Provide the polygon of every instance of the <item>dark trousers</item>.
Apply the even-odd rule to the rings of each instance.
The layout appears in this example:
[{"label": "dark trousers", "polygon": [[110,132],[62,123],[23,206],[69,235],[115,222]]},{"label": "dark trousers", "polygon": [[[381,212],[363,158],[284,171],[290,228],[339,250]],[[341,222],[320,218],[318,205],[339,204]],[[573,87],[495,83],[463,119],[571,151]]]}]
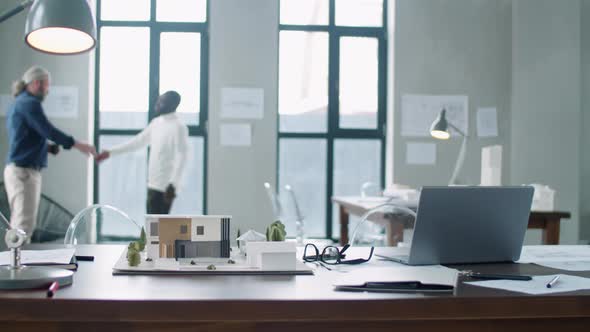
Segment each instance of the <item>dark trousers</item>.
[{"label": "dark trousers", "polygon": [[148,214],[169,214],[172,204],[173,200],[167,201],[164,197],[164,192],[159,191],[148,188],[146,206]]}]

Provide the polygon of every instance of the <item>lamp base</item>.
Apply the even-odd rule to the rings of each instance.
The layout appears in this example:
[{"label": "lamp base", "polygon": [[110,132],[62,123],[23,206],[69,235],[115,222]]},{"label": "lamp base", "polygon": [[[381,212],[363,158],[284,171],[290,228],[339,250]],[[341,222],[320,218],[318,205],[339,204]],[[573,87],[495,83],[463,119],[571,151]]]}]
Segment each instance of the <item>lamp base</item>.
[{"label": "lamp base", "polygon": [[47,287],[53,282],[57,281],[61,287],[67,285],[72,284],[73,280],[73,272],[69,270],[58,268],[39,266],[22,266],[18,269],[12,269],[8,266],[0,266],[0,289],[30,289]]}]

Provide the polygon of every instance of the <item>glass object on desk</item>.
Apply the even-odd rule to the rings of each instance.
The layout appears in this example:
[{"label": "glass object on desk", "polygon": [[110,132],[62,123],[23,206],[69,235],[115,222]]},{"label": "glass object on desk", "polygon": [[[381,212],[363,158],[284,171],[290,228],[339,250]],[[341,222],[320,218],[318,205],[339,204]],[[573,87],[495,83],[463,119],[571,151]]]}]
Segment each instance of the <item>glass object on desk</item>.
[{"label": "glass object on desk", "polygon": [[372,182],[364,182],[361,187],[361,196],[362,198],[371,197],[378,197],[382,196],[382,191],[380,187],[380,186]]},{"label": "glass object on desk", "polygon": [[[349,242],[351,246],[387,246],[387,233],[388,223],[391,223],[391,220],[403,218],[404,224],[408,222],[414,223],[416,218],[416,212],[407,207],[388,202],[379,205],[369,210],[362,216],[360,221],[355,227],[350,238]],[[392,239],[397,242],[401,239]],[[408,217],[411,220],[407,221]]]},{"label": "glass object on desk", "polygon": [[[65,235],[64,244],[68,246],[74,246],[80,244],[110,243],[123,242],[128,242],[139,238],[141,231],[141,226],[124,212],[115,207],[108,205],[96,204],[85,208],[75,215],[70,224]],[[104,223],[106,219],[112,224],[116,224],[118,229],[124,229],[126,234],[135,234],[135,237],[109,236],[101,236],[100,228]]]},{"label": "glass object on desk", "polygon": [[4,251],[8,249],[4,240],[6,235],[6,233],[10,228],[10,223],[7,217],[0,210],[0,251]]},{"label": "glass object on desk", "polygon": [[[273,189],[269,182],[265,182],[264,186],[272,206],[274,219],[276,220],[280,220],[288,227],[293,224],[295,225],[295,236],[297,245],[301,247],[305,238],[304,225],[304,216],[302,215],[296,195],[292,187],[288,184],[284,186],[284,191],[285,195],[278,195]],[[292,235],[287,232],[287,236]]]}]

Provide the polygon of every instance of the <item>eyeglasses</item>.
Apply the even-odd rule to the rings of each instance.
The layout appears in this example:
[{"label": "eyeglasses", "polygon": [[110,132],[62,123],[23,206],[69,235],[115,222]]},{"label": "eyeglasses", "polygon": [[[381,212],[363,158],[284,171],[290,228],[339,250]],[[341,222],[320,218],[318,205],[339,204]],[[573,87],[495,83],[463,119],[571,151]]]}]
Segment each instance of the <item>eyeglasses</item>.
[{"label": "eyeglasses", "polygon": [[324,263],[332,265],[343,264],[359,264],[367,262],[372,258],[374,247],[371,247],[369,257],[366,259],[360,259],[344,260],[346,256],[345,252],[350,246],[350,244],[346,244],[341,250],[334,246],[328,246],[323,249],[320,256],[320,250],[313,244],[307,244],[304,249],[303,261],[307,262],[311,262],[320,261]]}]

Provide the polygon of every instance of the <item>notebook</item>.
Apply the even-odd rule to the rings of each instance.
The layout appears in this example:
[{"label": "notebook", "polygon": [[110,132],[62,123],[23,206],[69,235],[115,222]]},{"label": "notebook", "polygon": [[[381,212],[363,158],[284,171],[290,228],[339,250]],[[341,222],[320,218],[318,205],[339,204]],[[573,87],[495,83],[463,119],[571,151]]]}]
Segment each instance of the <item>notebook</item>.
[{"label": "notebook", "polygon": [[411,266],[368,268],[362,268],[349,273],[337,280],[334,284],[335,290],[340,291],[394,292],[452,292],[457,282],[458,272],[457,270],[438,265],[433,266]]},{"label": "notebook", "polygon": [[74,271],[77,271],[78,266],[78,262],[76,258],[76,256],[72,256],[72,257],[69,263],[30,263],[24,264],[22,265],[33,266],[46,266],[58,268],[66,269]]},{"label": "notebook", "polygon": [[[38,266],[49,266],[68,269],[72,270],[76,270],[78,265],[77,261],[74,255],[76,249],[70,248],[64,249],[42,250],[21,250],[21,265]],[[10,265],[10,251],[4,251],[0,253],[0,265]]]}]

